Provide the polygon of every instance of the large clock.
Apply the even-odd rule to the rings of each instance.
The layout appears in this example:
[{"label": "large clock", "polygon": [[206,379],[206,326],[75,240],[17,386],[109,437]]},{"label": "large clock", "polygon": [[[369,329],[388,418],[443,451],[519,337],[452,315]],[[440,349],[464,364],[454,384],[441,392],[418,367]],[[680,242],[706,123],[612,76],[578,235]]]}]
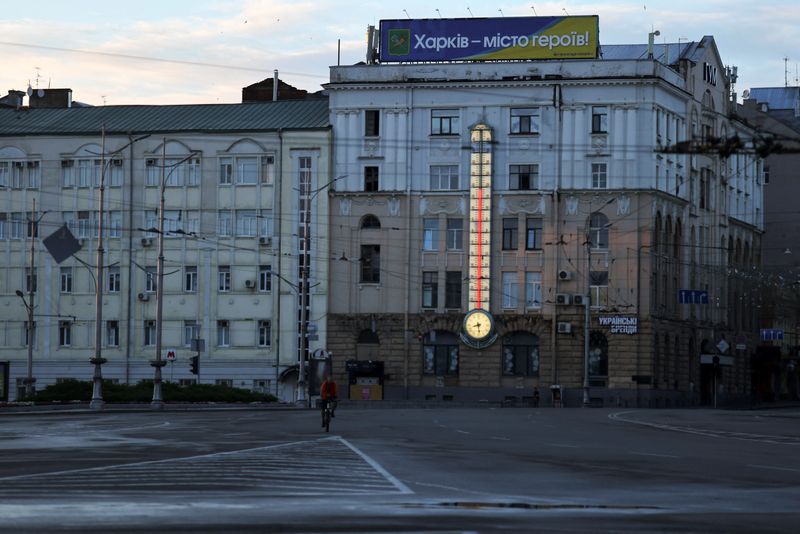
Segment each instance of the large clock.
[{"label": "large clock", "polygon": [[464,343],[475,348],[484,348],[493,343],[497,337],[494,327],[494,321],[491,314],[486,310],[478,308],[469,311],[464,318],[461,338]]}]

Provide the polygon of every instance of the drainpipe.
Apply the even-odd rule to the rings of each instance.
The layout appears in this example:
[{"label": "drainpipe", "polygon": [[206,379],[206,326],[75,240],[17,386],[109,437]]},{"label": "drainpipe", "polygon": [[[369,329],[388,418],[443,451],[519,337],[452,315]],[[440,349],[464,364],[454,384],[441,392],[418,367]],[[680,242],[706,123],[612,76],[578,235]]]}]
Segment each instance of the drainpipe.
[{"label": "drainpipe", "polygon": [[[126,335],[125,364],[125,384],[130,386],[130,375],[132,344],[132,327],[133,323],[132,312],[133,304],[132,300],[133,296],[133,286],[132,282],[133,278],[133,232],[129,230],[127,252],[128,256],[127,267],[127,277],[128,281],[127,288]],[[128,133],[129,147],[129,159],[128,200],[127,212],[128,216],[127,227],[130,229],[134,228],[133,219],[133,203],[134,181],[133,177],[134,169],[134,141],[132,133]],[[98,281],[98,283],[103,283],[103,281]]]},{"label": "drainpipe", "polygon": [[[409,383],[410,353],[409,322],[411,257],[410,245],[411,241],[411,213],[412,207],[411,190],[411,180],[412,174],[408,171],[406,179],[406,225],[405,248],[407,256],[406,261],[404,306],[404,396],[407,401],[409,398]],[[412,143],[411,143],[413,128],[413,99],[414,87],[409,89],[408,117],[406,130],[408,143],[406,143],[407,161],[406,163],[407,169],[411,169],[411,161],[413,154]]]},{"label": "drainpipe", "polygon": [[[273,205],[278,209],[273,209],[273,224],[278,228],[273,228],[273,232],[277,237],[278,251],[276,268],[278,273],[281,274],[281,260],[282,256],[281,252],[282,242],[281,222],[282,218],[281,189],[283,185],[283,175],[282,171],[283,161],[283,129],[279,128],[277,132],[279,144],[277,161],[276,162],[276,179],[273,188],[274,194]],[[280,339],[281,297],[280,284],[279,280],[274,291],[276,298],[273,304],[274,316],[276,323],[275,370],[275,396],[279,399],[279,393],[280,389],[279,380],[280,356]],[[274,215],[277,210],[277,217]],[[275,70],[277,80],[277,69],[276,72]]]}]

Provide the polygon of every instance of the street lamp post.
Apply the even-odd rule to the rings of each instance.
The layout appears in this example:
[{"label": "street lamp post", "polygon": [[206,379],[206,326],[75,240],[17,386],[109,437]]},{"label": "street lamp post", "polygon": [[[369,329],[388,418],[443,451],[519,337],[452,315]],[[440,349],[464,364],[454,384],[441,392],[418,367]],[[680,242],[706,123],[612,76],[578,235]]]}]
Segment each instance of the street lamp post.
[{"label": "street lamp post", "polygon": [[166,174],[166,140],[165,137],[162,141],[162,158],[160,188],[158,240],[156,295],[157,306],[156,319],[156,349],[155,359],[150,362],[154,369],[154,385],[151,409],[163,409],[162,384],[162,374],[161,370],[166,364],[162,357],[163,294],[164,258],[164,226],[165,188],[166,182],[174,171],[186,161],[195,156],[195,151],[172,165],[170,171]]},{"label": "street lamp post", "polygon": [[102,409],[104,403],[102,395],[102,372],[101,367],[107,360],[102,357],[102,319],[103,271],[104,251],[103,247],[104,215],[104,200],[105,178],[105,126],[102,130],[101,159],[101,169],[99,191],[98,220],[98,240],[96,262],[97,262],[95,284],[95,344],[94,357],[90,359],[90,363],[94,365],[93,382],[93,391],[90,408],[98,410]]},{"label": "street lamp post", "polygon": [[308,184],[301,184],[300,195],[305,197],[303,236],[303,267],[301,271],[301,312],[300,335],[300,348],[298,358],[298,370],[297,403],[301,405],[310,403],[310,399],[307,395],[307,385],[305,365],[309,347],[308,332],[309,321],[310,277],[310,216],[311,212],[310,205],[319,193],[328,188],[337,181],[346,177],[346,174],[335,178],[314,190],[310,190],[310,178]]},{"label": "street lamp post", "polygon": [[27,280],[28,300],[26,301],[22,290],[16,290],[15,294],[21,298],[26,308],[28,319],[26,332],[27,334],[27,375],[23,382],[25,386],[25,397],[32,397],[35,393],[35,384],[36,380],[33,376],[33,346],[36,327],[34,319],[34,312],[35,308],[34,297],[36,289],[35,244],[36,237],[38,233],[38,224],[47,212],[43,212],[40,216],[36,217],[36,203],[34,198],[31,217],[28,221],[29,226],[28,231],[30,234],[30,250],[29,255],[30,268]]}]

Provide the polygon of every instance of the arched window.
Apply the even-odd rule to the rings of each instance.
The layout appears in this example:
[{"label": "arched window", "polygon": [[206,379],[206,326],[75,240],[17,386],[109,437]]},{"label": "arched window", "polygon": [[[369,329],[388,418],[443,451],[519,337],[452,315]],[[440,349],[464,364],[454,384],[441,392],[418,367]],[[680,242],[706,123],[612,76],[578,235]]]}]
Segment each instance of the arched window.
[{"label": "arched window", "polygon": [[381,224],[378,218],[372,214],[368,214],[363,217],[361,221],[360,227],[363,229],[377,229],[381,228]]},{"label": "arched window", "polygon": [[675,224],[675,229],[673,245],[673,256],[677,259],[681,259],[682,233],[682,224],[679,218]]},{"label": "arched window", "polygon": [[509,376],[539,376],[539,340],[538,336],[525,332],[514,332],[503,337],[502,360],[502,364],[503,374]]},{"label": "arched window", "polygon": [[423,374],[440,376],[447,375],[457,375],[459,362],[459,348],[457,336],[452,332],[440,330],[435,330],[426,334],[423,339]]},{"label": "arched window", "polygon": [[608,219],[603,213],[596,212],[591,215],[589,222],[589,240],[591,249],[608,249],[609,242],[608,235],[608,230],[609,224]]},{"label": "arched window", "polygon": [[608,374],[608,342],[606,337],[602,332],[592,331],[589,337],[589,352],[588,357],[589,377],[606,377]]}]

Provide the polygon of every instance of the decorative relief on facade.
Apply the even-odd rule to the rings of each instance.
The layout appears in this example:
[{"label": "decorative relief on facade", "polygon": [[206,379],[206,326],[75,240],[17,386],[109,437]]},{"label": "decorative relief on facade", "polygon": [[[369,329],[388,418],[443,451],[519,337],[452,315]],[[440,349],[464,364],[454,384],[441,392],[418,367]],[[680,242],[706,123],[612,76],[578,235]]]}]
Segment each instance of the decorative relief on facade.
[{"label": "decorative relief on facade", "polygon": [[420,214],[425,215],[434,215],[443,214],[452,215],[460,213],[464,215],[465,209],[463,198],[456,202],[451,198],[428,199],[424,197],[420,197]]},{"label": "decorative relief on facade", "polygon": [[341,198],[339,204],[339,210],[341,216],[350,216],[352,208],[352,200],[348,198]]},{"label": "decorative relief on facade", "polygon": [[573,215],[577,214],[579,202],[576,197],[568,197],[566,200],[566,207],[568,215]]},{"label": "decorative relief on facade", "polygon": [[623,195],[617,199],[617,215],[626,215],[630,213],[630,197]]},{"label": "decorative relief on facade", "polygon": [[546,205],[543,196],[538,196],[537,198],[523,197],[505,197],[501,195],[499,203],[499,209],[501,214],[546,214]]},{"label": "decorative relief on facade", "polygon": [[379,145],[379,141],[370,139],[365,141],[364,146],[364,150],[365,154],[369,157],[375,157],[378,155]]},{"label": "decorative relief on facade", "polygon": [[388,201],[388,211],[389,215],[394,216],[398,215],[400,207],[400,200],[396,197],[391,197]]}]

